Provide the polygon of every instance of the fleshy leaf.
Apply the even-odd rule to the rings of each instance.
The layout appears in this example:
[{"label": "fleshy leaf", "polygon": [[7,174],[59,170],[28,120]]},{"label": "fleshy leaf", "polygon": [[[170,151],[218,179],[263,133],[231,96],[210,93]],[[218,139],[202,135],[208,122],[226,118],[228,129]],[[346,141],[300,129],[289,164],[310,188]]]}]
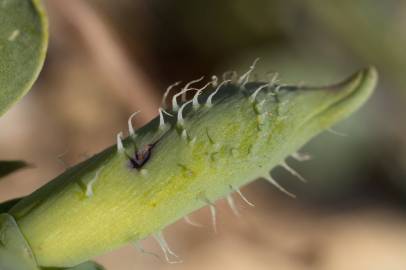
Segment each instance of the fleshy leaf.
[{"label": "fleshy leaf", "polygon": [[17,224],[12,216],[8,214],[1,214],[0,217],[0,269],[5,270],[39,270],[36,262],[31,250],[19,229]]},{"label": "fleshy leaf", "polygon": [[12,105],[28,92],[38,75],[42,67],[44,61],[48,39],[47,20],[39,0],[0,0],[0,116],[4,114]]},{"label": "fleshy leaf", "polygon": [[98,264],[94,262],[88,261],[90,262],[86,262],[74,267],[70,268],[40,268],[43,270],[105,270],[105,268]]},{"label": "fleshy leaf", "polygon": [[12,160],[14,161],[0,161],[0,179],[3,177],[8,175],[16,171],[26,167],[29,166],[26,162],[17,160]]}]

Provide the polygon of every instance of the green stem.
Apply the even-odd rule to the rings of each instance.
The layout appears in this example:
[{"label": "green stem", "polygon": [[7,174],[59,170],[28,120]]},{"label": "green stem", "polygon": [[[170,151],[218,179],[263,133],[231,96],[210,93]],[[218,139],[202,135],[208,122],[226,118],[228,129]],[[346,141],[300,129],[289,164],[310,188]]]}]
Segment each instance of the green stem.
[{"label": "green stem", "polygon": [[[279,87],[272,85],[265,87],[252,96],[265,83],[249,83],[244,86],[237,83],[224,84],[212,99],[212,106],[206,106],[204,101],[209,100],[209,94],[199,96],[200,105],[197,109],[190,104],[183,109],[182,122],[177,120],[177,112],[170,112],[174,117],[165,116],[166,129],[160,129],[158,117],[137,131],[135,139],[127,138],[124,142],[124,153],[115,145],[67,171],[14,206],[9,213],[15,218],[39,265],[63,267],[73,266],[120,246],[158,233],[167,226],[191,212],[228,195],[235,190],[259,177],[267,176],[272,168],[282,162],[315,135],[349,115],[363,104],[372,92],[377,80],[376,71],[371,68],[359,72],[343,83],[332,87],[316,88]],[[134,156],[134,144],[151,155],[139,169],[131,168],[129,158]],[[91,184],[92,193],[86,192]]]}]

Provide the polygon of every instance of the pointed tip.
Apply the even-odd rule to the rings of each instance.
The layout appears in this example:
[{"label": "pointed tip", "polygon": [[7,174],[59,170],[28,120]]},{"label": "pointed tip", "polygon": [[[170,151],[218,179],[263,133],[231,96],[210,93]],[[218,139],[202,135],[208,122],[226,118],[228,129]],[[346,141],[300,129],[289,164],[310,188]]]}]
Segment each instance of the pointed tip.
[{"label": "pointed tip", "polygon": [[291,174],[299,179],[301,182],[306,183],[307,183],[307,180],[300,174],[291,167],[284,161],[282,162],[281,162],[280,166],[286,170]]},{"label": "pointed tip", "polygon": [[139,113],[141,112],[139,111],[135,111],[137,112],[132,113],[129,118],[128,121],[128,126],[129,134],[130,136],[134,136],[135,135],[135,131],[133,126],[132,123],[133,118]]},{"label": "pointed tip", "polygon": [[255,207],[255,204],[252,203],[247,199],[239,188],[235,188],[231,185],[229,185],[230,189],[234,192],[236,192],[245,203],[252,207]]},{"label": "pointed tip", "polygon": [[288,191],[283,187],[275,180],[270,176],[264,175],[266,176],[262,176],[263,178],[273,185],[282,192],[289,196],[293,198],[296,198],[296,195]]},{"label": "pointed tip", "polygon": [[364,77],[367,77],[368,81],[369,80],[377,81],[379,77],[377,68],[375,66],[371,65],[372,66],[369,66],[360,71],[361,72],[364,74]]},{"label": "pointed tip", "polygon": [[310,160],[313,158],[310,154],[297,152],[292,154],[291,153],[291,157],[296,160],[300,162],[302,162]]},{"label": "pointed tip", "polygon": [[226,197],[227,202],[234,215],[238,217],[239,219],[241,216],[241,215],[236,205],[232,196],[232,194],[228,194]]},{"label": "pointed tip", "polygon": [[186,223],[192,226],[200,228],[204,227],[203,225],[192,220],[190,218],[188,215],[185,215],[183,218]]},{"label": "pointed tip", "polygon": [[119,132],[117,135],[117,150],[119,153],[123,153],[124,152],[124,148],[122,140],[123,134],[123,132]]}]

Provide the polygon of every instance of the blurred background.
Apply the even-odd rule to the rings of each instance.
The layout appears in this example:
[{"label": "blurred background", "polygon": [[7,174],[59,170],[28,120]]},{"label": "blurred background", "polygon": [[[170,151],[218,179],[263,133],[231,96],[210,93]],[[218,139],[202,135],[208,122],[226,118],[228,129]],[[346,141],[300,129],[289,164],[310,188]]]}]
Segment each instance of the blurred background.
[{"label": "blurred background", "polygon": [[[314,156],[312,160],[300,163],[289,159],[290,164],[309,181],[305,185],[280,168],[273,169],[273,176],[289,190],[297,195],[297,199],[290,199],[266,182],[256,181],[243,189],[244,195],[257,206],[252,208],[238,200],[242,218],[234,217],[224,201],[219,201],[219,233],[213,234],[208,209],[201,209],[191,216],[205,227],[195,228],[180,221],[165,230],[167,241],[185,262],[174,265],[164,263],[149,255],[138,253],[131,245],[96,259],[109,269],[121,270],[134,269],[262,269],[299,270],[406,269],[406,74],[406,1],[398,0],[250,0],[86,0],[47,0],[46,4],[50,18],[51,38],[47,60],[43,71],[33,90],[0,120],[0,159],[23,159],[34,166],[12,174],[0,183],[0,201],[28,194],[73,165],[114,143],[116,133],[125,129],[128,116],[137,109],[142,111],[135,124],[139,127],[156,116],[162,94],[168,85],[179,80],[186,81],[231,70],[245,71],[256,57],[261,58],[256,71],[259,77],[278,71],[281,82],[315,85],[337,82],[363,66],[376,65],[380,74],[379,86],[371,100],[356,115],[333,128],[346,136],[326,132],[315,139],[302,150]],[[159,246],[148,238],[144,243],[146,250],[160,254]]]}]

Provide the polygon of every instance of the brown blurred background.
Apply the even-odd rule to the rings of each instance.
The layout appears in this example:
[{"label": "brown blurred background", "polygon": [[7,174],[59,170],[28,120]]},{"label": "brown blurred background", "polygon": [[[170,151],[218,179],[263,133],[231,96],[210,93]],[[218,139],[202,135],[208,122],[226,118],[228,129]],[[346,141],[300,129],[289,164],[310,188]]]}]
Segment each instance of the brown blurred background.
[{"label": "brown blurred background", "polygon": [[[51,29],[51,38],[47,61],[40,78],[31,92],[0,120],[0,159],[24,159],[36,167],[16,172],[0,183],[0,201],[30,193],[72,165],[114,143],[116,133],[126,129],[127,117],[136,110],[143,111],[135,122],[138,127],[155,116],[164,90],[171,83],[181,80],[185,82],[203,76],[219,75],[228,70],[244,71],[256,57],[262,58],[255,73],[261,76],[277,70],[283,83],[322,84],[336,82],[361,67],[372,64],[377,66],[381,76],[379,87],[373,97],[360,112],[334,128],[348,136],[338,136],[331,133],[322,134],[303,149],[314,157],[311,161],[299,163],[289,159],[290,164],[310,181],[304,185],[278,167],[272,173],[284,186],[297,195],[297,200],[287,197],[265,182],[254,182],[242,190],[257,207],[252,208],[239,201],[242,217],[234,217],[224,201],[219,201],[219,233],[212,233],[208,209],[201,209],[192,218],[208,226],[195,228],[181,221],[165,230],[169,244],[184,260],[183,264],[168,265],[129,246],[97,259],[109,269],[278,269],[282,270],[321,269],[326,270],[351,269],[406,269],[406,75],[406,2],[399,0],[325,0],[220,0],[114,0],[47,0]],[[159,248],[153,240],[145,240],[145,249],[160,254]]]}]

